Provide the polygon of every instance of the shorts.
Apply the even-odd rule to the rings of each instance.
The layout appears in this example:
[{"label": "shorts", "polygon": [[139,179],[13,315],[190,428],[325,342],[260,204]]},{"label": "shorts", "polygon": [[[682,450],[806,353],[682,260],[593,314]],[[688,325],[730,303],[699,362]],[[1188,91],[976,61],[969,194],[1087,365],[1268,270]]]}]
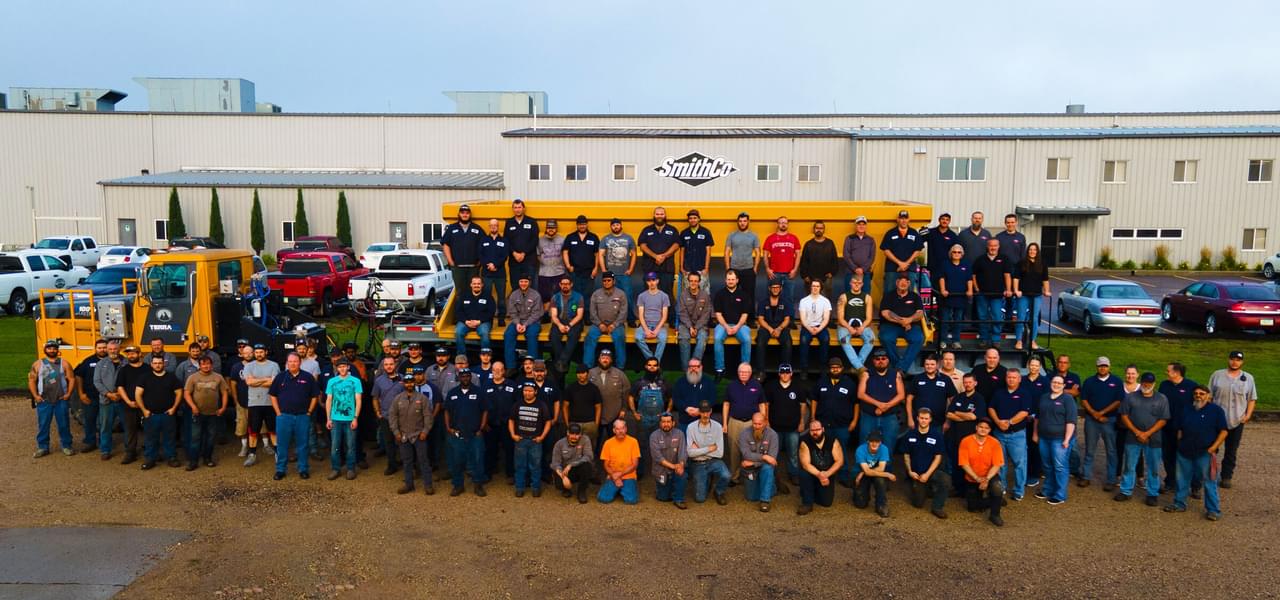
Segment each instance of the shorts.
[{"label": "shorts", "polygon": [[276,416],[273,407],[269,406],[253,406],[248,408],[249,426],[249,432],[261,432],[264,426],[269,433],[274,434],[276,427]]}]

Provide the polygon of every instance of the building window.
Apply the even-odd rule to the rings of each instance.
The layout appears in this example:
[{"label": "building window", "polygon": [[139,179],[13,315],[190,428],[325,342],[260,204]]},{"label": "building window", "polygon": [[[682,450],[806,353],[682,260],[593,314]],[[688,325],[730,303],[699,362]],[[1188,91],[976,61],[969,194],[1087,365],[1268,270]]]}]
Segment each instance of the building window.
[{"label": "building window", "polygon": [[756,167],[756,180],[760,181],[775,182],[780,180],[780,166],[776,164],[758,164]]},{"label": "building window", "polygon": [[1104,161],[1103,183],[1125,183],[1127,180],[1127,161]]},{"label": "building window", "polygon": [[613,164],[613,180],[618,181],[635,181],[636,177],[636,166],[633,164]]},{"label": "building window", "polygon": [[438,241],[443,237],[444,225],[440,223],[422,223],[422,239],[424,244]]},{"label": "building window", "polygon": [[1173,181],[1176,183],[1195,183],[1197,180],[1197,174],[1198,160],[1177,160],[1174,165],[1174,172]]},{"label": "building window", "polygon": [[1181,240],[1183,236],[1183,229],[1179,228],[1113,228],[1111,231],[1111,236],[1113,240]]},{"label": "building window", "polygon": [[1070,163],[1070,158],[1049,158],[1047,162],[1046,177],[1046,181],[1069,181],[1070,177],[1069,167]]},{"label": "building window", "polygon": [[293,243],[295,238],[294,231],[294,221],[284,221],[281,223],[282,229],[282,241],[286,243]]},{"label": "building window", "polygon": [[1244,233],[1242,247],[1242,251],[1265,251],[1267,242],[1267,228],[1245,228]]},{"label": "building window", "polygon": [[1248,182],[1261,183],[1269,183],[1272,181],[1273,159],[1255,159],[1249,161]]},{"label": "building window", "polygon": [[529,164],[529,181],[547,181],[551,179],[551,165],[547,164]]},{"label": "building window", "polygon": [[985,181],[985,158],[965,157],[944,157],[939,159],[938,181]]},{"label": "building window", "polygon": [[586,181],[588,172],[586,164],[567,164],[565,172],[565,181]]},{"label": "building window", "polygon": [[168,220],[154,220],[154,239],[158,241],[168,241],[168,231],[167,233],[168,224]]},{"label": "building window", "polygon": [[797,178],[797,182],[820,182],[820,165],[799,165],[798,169]]}]

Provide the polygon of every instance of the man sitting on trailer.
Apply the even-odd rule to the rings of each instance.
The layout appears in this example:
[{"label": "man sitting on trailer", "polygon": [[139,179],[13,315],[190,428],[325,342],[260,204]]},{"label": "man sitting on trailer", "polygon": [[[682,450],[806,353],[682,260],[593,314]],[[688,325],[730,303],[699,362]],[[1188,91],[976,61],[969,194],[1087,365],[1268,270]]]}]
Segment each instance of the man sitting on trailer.
[{"label": "man sitting on trailer", "polygon": [[457,309],[457,319],[455,327],[455,347],[457,355],[466,355],[465,339],[467,334],[474,331],[480,338],[482,345],[487,344],[495,313],[495,304],[492,298],[483,294],[483,279],[479,276],[475,276],[470,279],[470,293],[463,293],[458,298]]}]

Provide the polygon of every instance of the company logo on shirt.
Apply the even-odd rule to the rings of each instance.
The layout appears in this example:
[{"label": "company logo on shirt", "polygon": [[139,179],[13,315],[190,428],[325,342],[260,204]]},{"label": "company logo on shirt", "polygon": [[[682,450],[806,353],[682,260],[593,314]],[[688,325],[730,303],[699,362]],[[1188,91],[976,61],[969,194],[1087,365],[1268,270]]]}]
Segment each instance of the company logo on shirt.
[{"label": "company logo on shirt", "polygon": [[678,158],[667,156],[663,161],[654,171],[661,177],[676,180],[695,187],[716,179],[726,177],[738,170],[733,163],[722,157],[712,158],[697,152],[693,152]]}]

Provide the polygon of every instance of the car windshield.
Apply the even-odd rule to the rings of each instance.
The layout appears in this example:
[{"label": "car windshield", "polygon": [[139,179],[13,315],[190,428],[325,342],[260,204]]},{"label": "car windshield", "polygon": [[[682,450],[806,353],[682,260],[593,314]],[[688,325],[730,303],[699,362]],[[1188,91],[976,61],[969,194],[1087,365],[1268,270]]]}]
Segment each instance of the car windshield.
[{"label": "car windshield", "polygon": [[1126,285],[1105,285],[1099,287],[1097,297],[1101,299],[1149,299],[1149,296],[1140,288],[1136,286]]},{"label": "car windshield", "polygon": [[133,248],[129,247],[116,247],[108,250],[107,254],[113,256],[125,256],[129,255],[133,252]]},{"label": "car windshield", "polygon": [[372,244],[367,248],[367,252],[388,252],[396,250],[396,246],[393,244]]},{"label": "car windshield", "polygon": [[1263,286],[1248,285],[1246,286],[1230,286],[1226,288],[1228,298],[1235,300],[1252,300],[1263,301],[1276,300],[1277,296],[1273,290]]},{"label": "car windshield", "polygon": [[320,240],[304,240],[295,242],[294,248],[297,249],[310,249],[308,250],[322,249],[327,247],[326,241]]},{"label": "car windshield", "polygon": [[84,282],[87,284],[109,284],[120,285],[123,279],[130,278],[137,278],[137,273],[135,269],[125,268],[120,269],[110,268],[99,269],[90,275]]},{"label": "car windshield", "polygon": [[328,261],[323,259],[317,260],[301,259],[303,260],[288,260],[283,263],[281,267],[281,273],[291,275],[302,275],[325,274],[330,272]]},{"label": "car windshield", "polygon": [[38,242],[34,247],[38,249],[43,249],[64,250],[69,248],[70,244],[70,240],[64,239],[45,239]]}]

